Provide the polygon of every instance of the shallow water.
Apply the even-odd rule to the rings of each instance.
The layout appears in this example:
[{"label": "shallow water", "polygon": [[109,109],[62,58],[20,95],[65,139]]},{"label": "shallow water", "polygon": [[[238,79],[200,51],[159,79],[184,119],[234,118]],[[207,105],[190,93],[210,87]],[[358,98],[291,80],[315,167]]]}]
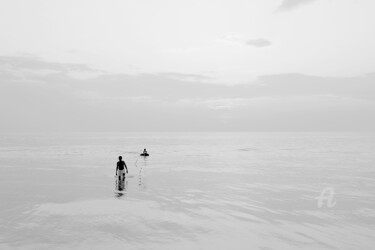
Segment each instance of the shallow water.
[{"label": "shallow water", "polygon": [[[95,134],[46,134],[0,135],[0,249],[263,249],[373,249],[375,244],[375,152],[375,135],[360,133],[152,133]],[[117,190],[114,175],[118,155],[122,155],[130,169],[121,191]],[[138,156],[145,146],[151,155],[146,158]]]}]

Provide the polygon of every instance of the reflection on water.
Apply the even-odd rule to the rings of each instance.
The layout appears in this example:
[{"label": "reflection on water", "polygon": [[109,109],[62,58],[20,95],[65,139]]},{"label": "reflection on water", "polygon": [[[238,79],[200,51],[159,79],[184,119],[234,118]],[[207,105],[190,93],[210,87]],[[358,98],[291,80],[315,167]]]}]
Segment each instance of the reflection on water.
[{"label": "reflection on water", "polygon": [[[0,167],[0,249],[216,249],[371,249],[374,244],[375,186],[374,154],[375,138],[370,136],[338,134],[175,134],[125,135],[111,137],[90,135],[74,137],[59,137],[58,145],[54,145],[56,137],[35,137],[36,145],[23,146],[20,152],[15,142],[20,138],[12,139],[12,146],[7,147],[5,141],[0,148],[0,161],[5,167]],[[124,180],[113,179],[116,157],[122,154],[130,170]],[[152,157],[140,158],[136,152],[140,145],[145,145],[153,151]],[[323,190],[331,190],[328,198]]]},{"label": "reflection on water", "polygon": [[128,181],[127,178],[117,178],[116,176],[115,187],[115,195],[117,198],[121,198],[122,196],[126,195],[128,185]]},{"label": "reflection on water", "polygon": [[144,173],[143,166],[139,166],[138,181],[139,191],[145,191],[146,189],[146,182],[144,177]]},{"label": "reflection on water", "polygon": [[138,181],[139,191],[145,191],[146,187],[144,175],[145,174],[143,168],[148,166],[148,161],[149,157],[143,156],[139,156],[141,157],[138,157],[135,163],[135,165],[138,169]]}]

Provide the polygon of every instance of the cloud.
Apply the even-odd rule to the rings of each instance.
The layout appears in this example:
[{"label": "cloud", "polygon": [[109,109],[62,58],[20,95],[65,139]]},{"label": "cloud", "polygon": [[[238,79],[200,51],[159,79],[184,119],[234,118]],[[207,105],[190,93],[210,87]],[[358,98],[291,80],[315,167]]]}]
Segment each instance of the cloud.
[{"label": "cloud", "polygon": [[229,33],[227,33],[221,36],[217,41],[220,42],[226,43],[234,45],[242,45],[244,41],[244,34],[237,33],[231,32]]},{"label": "cloud", "polygon": [[260,48],[270,46],[272,43],[270,41],[263,38],[258,38],[260,39],[255,39],[246,41],[245,44],[247,45],[256,47]]},{"label": "cloud", "polygon": [[272,42],[264,38],[251,39],[247,39],[245,35],[244,34],[234,33],[228,33],[224,35],[219,38],[218,41],[221,42],[233,45],[247,46],[251,46],[259,48],[270,46],[272,43]]},{"label": "cloud", "polygon": [[164,53],[178,54],[180,55],[185,54],[189,54],[193,52],[196,52],[200,49],[193,47],[189,48],[175,48],[163,50]]},{"label": "cloud", "polygon": [[84,64],[60,63],[44,61],[37,57],[28,55],[26,56],[0,56],[0,68],[4,69],[15,77],[19,77],[26,76],[30,77],[31,75],[42,76],[54,75],[61,74],[69,74],[71,77],[76,78],[83,79],[95,77],[107,73],[101,70],[94,69]]},{"label": "cloud", "polygon": [[340,78],[336,77],[322,77],[299,74],[280,74],[276,75],[267,75],[259,77],[256,82],[259,87],[258,92],[267,93],[267,95],[298,96],[314,95],[315,96],[336,96],[359,99],[375,101],[375,74],[371,74],[355,77],[344,77]]},{"label": "cloud", "polygon": [[234,108],[242,106],[246,106],[248,105],[250,100],[255,99],[253,98],[249,99],[245,98],[214,98],[210,99],[198,98],[189,98],[187,99],[182,99],[177,102],[177,104],[182,105],[188,106],[205,107],[214,110],[230,110]]},{"label": "cloud", "polygon": [[166,72],[164,73],[159,73],[158,75],[168,78],[180,80],[184,81],[199,82],[206,82],[214,80],[210,77],[202,75],[194,74],[184,74],[172,72]]},{"label": "cloud", "polygon": [[309,4],[314,2],[317,0],[283,0],[281,4],[278,8],[279,11],[288,11],[299,7],[303,5]]},{"label": "cloud", "polygon": [[103,131],[209,131],[298,130],[347,130],[374,129],[375,123],[375,74],[344,78],[311,76],[298,74],[265,75],[248,84],[230,86],[214,84],[211,79],[203,75],[183,74],[176,72],[132,75],[120,74],[103,74],[90,78],[81,79],[72,76],[69,69],[96,70],[84,65],[58,64],[37,59],[11,58],[0,58],[0,112],[1,116],[0,131]]}]

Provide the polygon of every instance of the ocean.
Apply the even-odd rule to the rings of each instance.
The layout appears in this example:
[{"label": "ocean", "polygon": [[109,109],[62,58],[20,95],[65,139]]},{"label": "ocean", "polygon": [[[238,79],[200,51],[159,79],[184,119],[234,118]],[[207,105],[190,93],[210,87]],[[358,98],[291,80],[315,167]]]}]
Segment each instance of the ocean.
[{"label": "ocean", "polygon": [[[367,133],[262,133],[100,133],[0,134],[0,249],[212,249],[258,249],[262,250],[281,249],[375,249],[375,134]],[[115,176],[116,162],[121,154],[129,169],[122,190],[118,190]],[[151,156],[145,158],[139,156],[145,147]]]}]

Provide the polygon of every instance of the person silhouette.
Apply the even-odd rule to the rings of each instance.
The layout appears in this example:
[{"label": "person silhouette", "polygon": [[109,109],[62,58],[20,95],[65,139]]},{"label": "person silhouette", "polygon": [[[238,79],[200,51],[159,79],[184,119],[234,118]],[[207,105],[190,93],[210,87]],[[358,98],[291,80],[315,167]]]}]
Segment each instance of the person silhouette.
[{"label": "person silhouette", "polygon": [[143,154],[147,154],[147,150],[145,148],[143,151]]},{"label": "person silhouette", "polygon": [[119,156],[119,161],[117,162],[116,173],[119,179],[120,181],[121,179],[121,175],[123,178],[123,182],[125,179],[125,172],[124,168],[126,169],[126,173],[128,173],[128,171],[126,163],[122,160],[122,156]]}]

